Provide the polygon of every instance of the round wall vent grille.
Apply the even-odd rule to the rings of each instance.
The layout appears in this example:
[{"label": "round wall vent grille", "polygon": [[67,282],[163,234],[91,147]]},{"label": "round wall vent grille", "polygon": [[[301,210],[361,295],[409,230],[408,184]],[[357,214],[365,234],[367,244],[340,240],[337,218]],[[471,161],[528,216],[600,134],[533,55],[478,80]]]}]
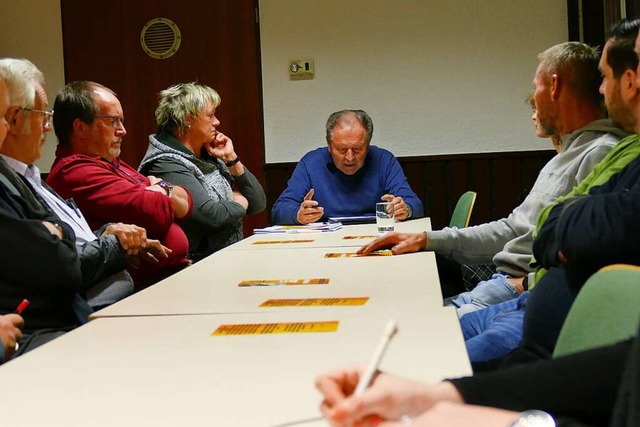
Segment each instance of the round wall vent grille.
[{"label": "round wall vent grille", "polygon": [[176,53],[180,46],[181,42],[181,34],[177,25],[169,19],[163,18],[157,18],[148,22],[144,27],[141,33],[140,39],[143,50],[151,57],[155,59],[165,59],[170,57]]}]

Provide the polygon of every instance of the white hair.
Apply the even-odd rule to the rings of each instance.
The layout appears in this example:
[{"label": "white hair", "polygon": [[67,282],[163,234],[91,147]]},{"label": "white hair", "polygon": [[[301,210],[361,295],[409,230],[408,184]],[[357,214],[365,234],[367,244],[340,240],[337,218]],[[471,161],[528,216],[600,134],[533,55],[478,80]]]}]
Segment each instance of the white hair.
[{"label": "white hair", "polygon": [[9,98],[9,105],[25,108],[33,108],[35,101],[36,85],[44,85],[44,78],[43,74],[33,63],[26,59],[2,58],[0,61],[0,75],[3,79],[7,87]]}]

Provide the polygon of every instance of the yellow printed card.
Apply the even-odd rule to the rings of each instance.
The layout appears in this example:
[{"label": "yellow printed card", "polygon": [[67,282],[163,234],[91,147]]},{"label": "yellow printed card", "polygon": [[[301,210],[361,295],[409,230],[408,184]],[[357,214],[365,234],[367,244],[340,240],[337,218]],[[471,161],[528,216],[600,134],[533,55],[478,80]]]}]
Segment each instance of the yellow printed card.
[{"label": "yellow printed card", "polygon": [[292,286],[315,285],[325,285],[330,282],[330,278],[312,278],[308,279],[299,279],[295,280],[287,279],[276,279],[254,280],[244,280],[237,285],[240,287],[257,287],[280,286]]},{"label": "yellow printed card", "polygon": [[258,241],[251,243],[254,245],[281,244],[298,243],[311,243],[315,241],[315,239],[302,239],[298,240],[266,240]]},{"label": "yellow printed card", "polygon": [[317,306],[360,306],[365,305],[368,301],[369,297],[347,297],[343,298],[315,298],[293,299],[270,299],[262,303],[259,307],[294,307]]},{"label": "yellow printed card", "polygon": [[221,325],[210,335],[214,336],[237,335],[279,334],[290,333],[324,333],[337,331],[339,325],[339,321],[325,321],[323,322],[304,322],[282,323],[243,324],[233,324]]},{"label": "yellow printed card", "polygon": [[[362,257],[366,255],[361,255],[356,252],[348,252],[346,253],[327,253],[323,256],[326,258],[339,258],[346,257],[344,258],[355,257]],[[365,256],[391,256],[394,254],[389,250],[382,250],[378,251],[375,251]]]}]

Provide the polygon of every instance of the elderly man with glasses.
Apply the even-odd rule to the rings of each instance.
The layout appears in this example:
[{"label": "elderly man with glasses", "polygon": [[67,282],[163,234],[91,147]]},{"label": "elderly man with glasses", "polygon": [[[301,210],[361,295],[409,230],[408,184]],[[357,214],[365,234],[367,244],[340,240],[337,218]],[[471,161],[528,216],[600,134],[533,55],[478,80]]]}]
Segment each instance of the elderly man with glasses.
[{"label": "elderly man with glasses", "polygon": [[[23,199],[15,185],[21,182],[0,157],[0,167],[4,170],[0,175],[0,294],[0,363],[52,340],[86,320],[87,309],[82,321],[77,303],[84,303],[76,294],[80,283],[80,267],[72,230],[64,223],[56,223],[57,219],[48,212],[34,209]],[[30,111],[25,114],[24,109],[36,109],[34,103],[44,104],[42,93],[35,94],[35,88],[22,85],[16,88],[13,83],[17,77],[0,59],[0,149],[8,133],[28,133],[36,123],[43,129],[42,118]],[[24,106],[10,108],[12,97],[27,96]],[[22,126],[16,130],[10,123],[18,116]],[[19,313],[29,304],[23,318]],[[9,177],[4,174],[5,168],[9,173]]]},{"label": "elderly man with glasses", "polygon": [[126,222],[145,228],[149,237],[160,241],[168,250],[168,258],[158,259],[153,262],[141,261],[137,268],[129,270],[136,281],[137,289],[156,282],[187,265],[188,242],[183,230],[174,222],[179,219],[185,219],[190,215],[192,200],[190,195],[184,188],[170,184],[154,177],[145,177],[119,159],[122,139],[126,134],[122,107],[114,92],[98,83],[83,81],[68,83],[57,95],[54,105],[55,114],[53,120],[58,143],[56,158],[46,182],[66,199],[72,198],[85,215],[90,226],[96,227],[107,222]]},{"label": "elderly man with glasses", "polygon": [[42,181],[38,167],[34,164],[40,157],[46,134],[52,127],[52,111],[47,110],[48,100],[44,88],[44,77],[41,71],[29,61],[24,59],[5,58],[0,60],[0,68],[3,72],[10,95],[9,106],[5,115],[9,129],[5,143],[0,147],[0,172],[15,190],[15,195],[20,197],[33,210],[51,215],[57,223],[65,223],[72,228],[75,236],[70,236],[76,243],[82,270],[82,285],[80,292],[92,308],[97,309],[117,301],[131,294],[133,290],[133,280],[125,269],[128,263],[138,263],[140,258],[166,257],[164,250],[158,241],[147,240],[144,228],[126,224],[105,224],[95,234],[72,200],[63,200]]}]

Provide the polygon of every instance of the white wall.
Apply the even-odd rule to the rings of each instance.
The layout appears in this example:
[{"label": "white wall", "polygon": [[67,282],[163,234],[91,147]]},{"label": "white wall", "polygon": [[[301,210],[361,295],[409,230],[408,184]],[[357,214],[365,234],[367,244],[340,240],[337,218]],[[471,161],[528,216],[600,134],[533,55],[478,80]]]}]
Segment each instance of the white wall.
[{"label": "white wall", "polygon": [[[362,108],[369,112],[376,124],[373,143],[389,148],[399,156],[494,151],[531,150],[547,147],[547,142],[534,138],[528,108],[522,101],[531,87],[537,53],[552,45],[566,40],[567,28],[566,1],[558,0],[260,0],[260,15],[266,149],[267,163],[296,161],[307,151],[324,143],[324,123],[331,112],[344,108]],[[64,83],[60,6],[57,0],[0,0],[0,56],[28,57],[45,73],[50,104]],[[310,57],[315,60],[316,76],[313,80],[291,81],[287,74],[287,60]],[[54,158],[55,136],[50,133],[39,166],[47,172]]]},{"label": "white wall", "polygon": [[[529,91],[537,62],[536,55],[548,47],[567,40],[567,22],[566,1],[555,0],[260,0],[260,14],[266,153],[267,163],[297,161],[306,151],[324,144],[324,123],[331,112],[345,108],[362,108],[371,115],[375,126],[373,143],[390,149],[398,156],[454,153],[531,150],[550,147],[550,142],[535,138],[530,118],[531,110],[523,101]],[[291,81],[287,73],[288,59],[314,58],[316,74],[313,80]]]},{"label": "white wall", "polygon": [[[0,0],[0,57],[16,57],[29,59],[44,73],[46,81],[46,89],[50,105],[52,105],[56,94],[64,85],[64,70],[60,3],[56,0]],[[42,171],[48,172],[55,157],[56,138],[53,131],[48,134],[46,143],[43,149],[43,156],[37,164]]]}]

